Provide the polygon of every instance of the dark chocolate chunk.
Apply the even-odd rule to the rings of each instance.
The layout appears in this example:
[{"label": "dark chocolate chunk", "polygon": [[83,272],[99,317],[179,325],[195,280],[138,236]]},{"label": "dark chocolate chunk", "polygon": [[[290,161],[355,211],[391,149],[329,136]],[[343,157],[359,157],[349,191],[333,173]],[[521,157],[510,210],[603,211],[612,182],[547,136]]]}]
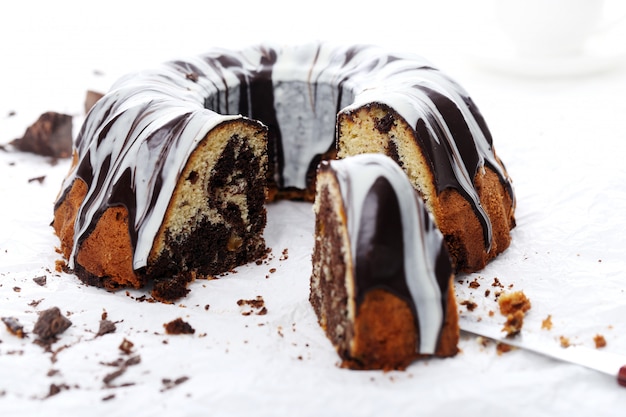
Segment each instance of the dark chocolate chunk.
[{"label": "dark chocolate chunk", "polygon": [[18,149],[25,152],[29,152],[44,156],[49,156],[57,158],[66,158],[71,156],[73,140],[72,135],[72,116],[55,112],[46,112],[41,115],[38,120],[27,129],[23,137],[12,141],[11,144]]},{"label": "dark chocolate chunk", "polygon": [[105,319],[104,319],[100,321],[99,329],[96,335],[96,337],[115,332],[116,328],[115,324],[109,320]]},{"label": "dark chocolate chunk", "polygon": [[43,340],[51,340],[57,335],[63,332],[72,325],[71,321],[62,315],[58,307],[53,307],[41,312],[37,321],[32,332],[36,334]]},{"label": "dark chocolate chunk", "polygon": [[46,276],[40,276],[33,278],[33,281],[40,286],[45,286],[47,282],[47,280]]}]

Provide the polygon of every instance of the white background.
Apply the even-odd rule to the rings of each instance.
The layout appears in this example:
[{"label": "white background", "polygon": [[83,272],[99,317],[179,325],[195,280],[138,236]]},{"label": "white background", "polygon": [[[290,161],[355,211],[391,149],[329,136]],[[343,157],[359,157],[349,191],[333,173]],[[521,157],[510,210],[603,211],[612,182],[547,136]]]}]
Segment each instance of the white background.
[{"label": "white background", "polygon": [[[316,40],[370,43],[423,54],[459,81],[471,94],[490,125],[497,150],[513,178],[518,201],[517,223],[511,248],[480,273],[457,277],[458,298],[479,304],[472,314],[460,306],[461,313],[487,319],[499,327],[503,319],[486,314],[495,307],[491,284],[496,277],[509,289],[525,291],[533,303],[524,328],[554,346],[562,335],[575,344],[593,348],[593,336],[601,333],[607,340],[605,351],[626,355],[626,169],[623,164],[626,138],[626,72],[622,64],[625,31],[616,30],[593,40],[585,55],[568,63],[537,63],[517,59],[494,23],[492,2],[458,0],[367,3],[318,1],[318,5],[300,3],[241,1],[227,5],[204,1],[151,2],[23,1],[0,13],[0,145],[17,137],[45,110],[74,114],[74,133],[80,126],[86,89],[105,90],[119,75],[173,58],[200,53],[213,46],[238,47],[266,40],[295,43]],[[17,339],[0,326],[0,415],[30,415],[45,410],[47,415],[275,415],[325,416],[508,415],[624,415],[626,391],[605,375],[519,350],[498,356],[494,344],[481,345],[475,338],[463,333],[460,355],[452,359],[420,361],[404,372],[356,372],[337,368],[338,358],[318,326],[307,300],[313,218],[308,204],[283,203],[269,207],[268,241],[274,256],[267,264],[240,268],[239,272],[218,280],[194,282],[190,296],[175,306],[137,302],[142,292],[112,294],[80,284],[74,276],[54,272],[56,238],[51,232],[52,205],[69,165],[67,160],[52,166],[46,158],[0,150],[0,316],[15,316],[30,330],[40,310],[57,305],[74,323],[52,349],[64,347],[54,358],[28,339]],[[132,386],[109,388],[101,380],[116,369],[102,364],[123,356],[117,347],[126,337],[142,360],[114,382]],[[235,301],[263,296],[269,313],[265,316],[243,316]],[[197,330],[193,336],[165,336],[162,324],[182,316]],[[117,332],[94,339],[103,310],[117,323]],[[174,379],[186,375],[190,380],[164,392],[163,378]],[[59,395],[44,399],[51,384],[68,385]],[[611,1],[610,18],[624,12],[624,6]],[[553,330],[541,330],[541,321],[551,314]],[[38,287],[31,278],[47,275],[46,287]],[[481,286],[473,291],[466,283],[476,279]],[[279,260],[282,249],[289,248],[288,260]],[[45,174],[43,183],[27,181]],[[555,67],[565,73],[555,77]]]}]

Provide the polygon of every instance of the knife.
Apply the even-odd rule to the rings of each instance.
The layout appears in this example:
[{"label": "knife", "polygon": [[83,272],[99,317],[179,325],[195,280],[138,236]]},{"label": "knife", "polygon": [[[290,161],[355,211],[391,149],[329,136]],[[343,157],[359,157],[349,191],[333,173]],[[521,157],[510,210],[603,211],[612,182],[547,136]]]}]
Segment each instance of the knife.
[{"label": "knife", "polygon": [[530,332],[522,332],[510,338],[492,323],[484,322],[465,316],[460,316],[459,323],[461,330],[475,335],[480,336],[556,359],[572,363],[601,372],[617,379],[619,385],[626,387],[626,356],[611,352],[594,349],[579,345],[571,345],[565,348],[559,344],[546,343],[546,340]]}]

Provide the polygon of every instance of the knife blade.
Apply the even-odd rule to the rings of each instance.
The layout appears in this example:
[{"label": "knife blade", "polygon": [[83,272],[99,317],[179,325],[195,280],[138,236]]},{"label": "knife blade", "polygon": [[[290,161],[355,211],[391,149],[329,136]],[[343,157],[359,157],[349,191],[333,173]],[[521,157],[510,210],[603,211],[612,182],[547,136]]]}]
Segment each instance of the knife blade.
[{"label": "knife blade", "polygon": [[510,338],[493,323],[484,322],[465,316],[459,316],[459,324],[462,331],[503,343],[540,354],[545,356],[575,364],[609,375],[617,379],[619,385],[626,387],[626,356],[612,352],[594,349],[580,345],[571,345],[564,347],[556,343],[550,343],[545,339],[531,332],[523,332]]}]

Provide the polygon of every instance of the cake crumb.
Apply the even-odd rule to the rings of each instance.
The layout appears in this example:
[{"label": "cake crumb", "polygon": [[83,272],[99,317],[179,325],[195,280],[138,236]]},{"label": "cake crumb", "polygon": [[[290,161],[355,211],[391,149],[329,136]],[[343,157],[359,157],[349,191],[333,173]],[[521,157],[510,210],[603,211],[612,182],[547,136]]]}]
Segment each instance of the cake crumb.
[{"label": "cake crumb", "polygon": [[480,287],[480,283],[478,281],[476,277],[473,281],[469,282],[468,286],[473,289],[479,288]]},{"label": "cake crumb", "polygon": [[462,305],[466,307],[468,311],[473,311],[477,306],[478,305],[474,302],[469,300],[464,300],[460,302],[460,305]]},{"label": "cake crumb", "polygon": [[61,273],[61,272],[65,272],[67,265],[65,261],[63,260],[56,260],[55,263],[55,271]]},{"label": "cake crumb", "polygon": [[498,342],[496,346],[496,351],[498,355],[501,355],[509,352],[515,349],[513,346],[506,343],[500,342]]},{"label": "cake crumb", "polygon": [[520,333],[522,329],[524,320],[524,315],[523,311],[519,310],[514,312],[507,315],[506,321],[502,330],[507,333],[506,337],[512,337]]},{"label": "cake crumb", "polygon": [[603,335],[599,334],[598,333],[595,337],[594,335],[594,341],[596,349],[604,348],[607,345],[606,340]]},{"label": "cake crumb", "polygon": [[545,330],[551,330],[553,323],[552,325],[551,315],[548,315],[542,322],[541,328]]},{"label": "cake crumb", "polygon": [[506,332],[508,337],[513,337],[521,332],[523,325],[525,314],[531,307],[530,301],[522,291],[514,291],[516,292],[502,293],[498,299],[498,303],[501,314],[507,317],[506,321],[502,330]]},{"label": "cake crumb", "polygon": [[151,296],[156,300],[168,304],[172,304],[179,299],[185,297],[190,291],[187,287],[190,283],[196,279],[194,271],[186,274],[181,274],[168,278],[163,278],[155,281],[152,289]]},{"label": "cake crumb", "polygon": [[125,338],[124,338],[122,342],[119,347],[120,350],[124,353],[128,355],[130,355],[134,346],[134,343],[133,343]]},{"label": "cake crumb", "polygon": [[249,309],[243,310],[241,314],[247,316],[254,314],[259,315],[266,315],[268,311],[267,310],[263,297],[259,295],[255,299],[251,299],[247,300],[241,299],[237,301],[237,305],[241,307],[249,307]]},{"label": "cake crumb", "polygon": [[526,313],[531,307],[530,301],[522,291],[516,291],[514,292],[504,293],[499,297],[498,302],[499,307],[502,314],[507,315],[519,311]]},{"label": "cake crumb", "polygon": [[561,347],[566,348],[567,348],[571,345],[570,342],[569,338],[566,337],[561,335],[559,338],[560,343]]},{"label": "cake crumb", "polygon": [[478,336],[476,339],[477,343],[483,348],[484,348],[488,347],[491,341],[491,339],[482,336]]},{"label": "cake crumb", "polygon": [[9,332],[19,338],[24,338],[26,335],[23,328],[18,319],[14,317],[2,317],[1,319],[4,324]]},{"label": "cake crumb", "polygon": [[163,325],[167,334],[173,335],[188,334],[195,334],[195,329],[191,325],[180,318],[176,319]]}]

